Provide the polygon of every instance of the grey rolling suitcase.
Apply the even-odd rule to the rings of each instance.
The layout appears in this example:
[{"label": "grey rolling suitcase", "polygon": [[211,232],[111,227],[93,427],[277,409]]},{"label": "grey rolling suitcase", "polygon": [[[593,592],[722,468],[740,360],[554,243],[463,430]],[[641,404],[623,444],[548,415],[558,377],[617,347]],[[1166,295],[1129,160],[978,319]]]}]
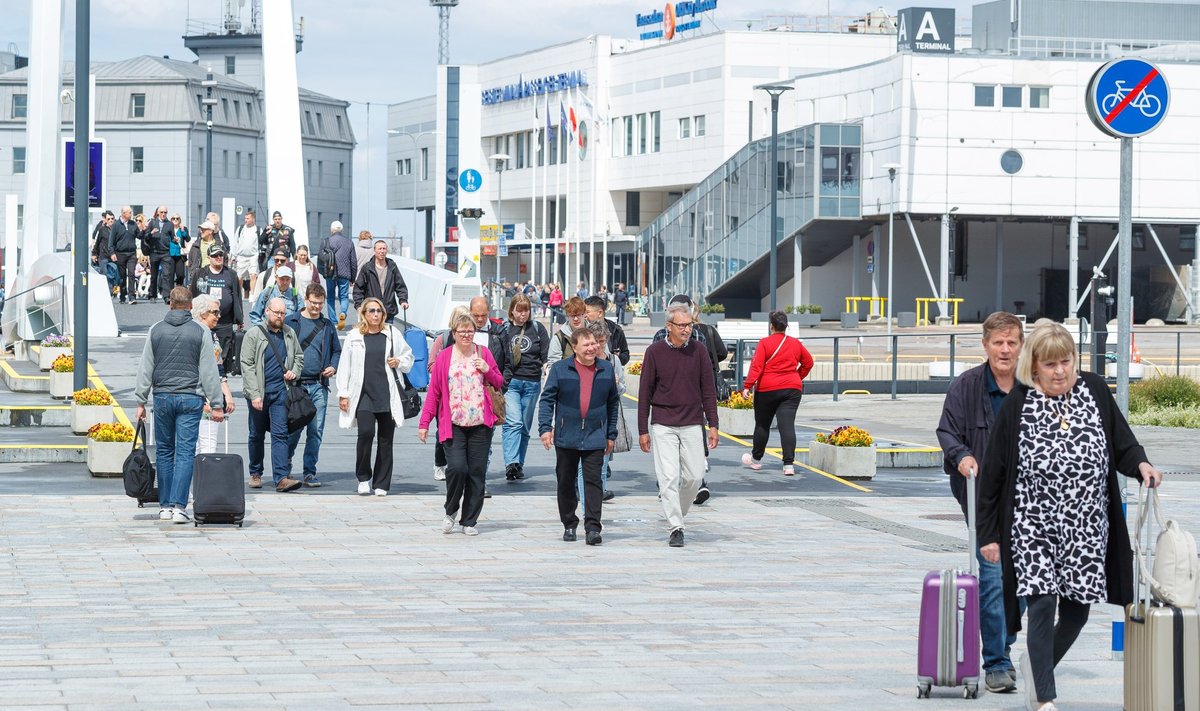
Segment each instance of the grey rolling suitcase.
[{"label": "grey rolling suitcase", "polygon": [[[1176,607],[1153,601],[1143,571],[1149,569],[1146,560],[1151,528],[1146,489],[1140,490],[1135,541],[1135,572],[1137,601],[1126,607],[1125,622],[1124,687],[1124,711],[1200,711],[1200,614],[1195,607]],[[1146,545],[1142,544],[1142,529],[1146,530]]]},{"label": "grey rolling suitcase", "polygon": [[246,509],[245,498],[244,466],[242,458],[238,455],[228,453],[228,419],[224,422],[225,453],[198,454],[195,460],[193,478],[193,517],[195,526],[210,524],[232,524],[242,527]]}]

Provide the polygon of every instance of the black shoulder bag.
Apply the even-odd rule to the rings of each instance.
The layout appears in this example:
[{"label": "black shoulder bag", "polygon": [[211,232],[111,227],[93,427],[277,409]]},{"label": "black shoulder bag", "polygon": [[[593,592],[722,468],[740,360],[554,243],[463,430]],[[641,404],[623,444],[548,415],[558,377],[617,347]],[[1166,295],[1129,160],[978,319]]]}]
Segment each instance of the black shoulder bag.
[{"label": "black shoulder bag", "polygon": [[[422,408],[422,399],[419,393],[402,373],[396,368],[392,368],[393,378],[402,403],[403,418],[407,420],[418,416]],[[396,335],[396,329],[389,328],[389,359],[394,357],[394,342]]]},{"label": "black shoulder bag", "polygon": [[[316,415],[316,407],[306,389],[285,378],[287,425],[289,433],[299,431],[308,425]],[[286,375],[288,371],[287,362],[271,339],[265,327],[259,325],[282,370]]]},{"label": "black shoulder bag", "polygon": [[126,494],[130,497],[136,499],[140,509],[145,503],[157,501],[159,497],[156,482],[156,476],[155,469],[148,455],[144,440],[146,424],[144,419],[137,422],[131,453],[126,457],[122,468],[123,478]]}]

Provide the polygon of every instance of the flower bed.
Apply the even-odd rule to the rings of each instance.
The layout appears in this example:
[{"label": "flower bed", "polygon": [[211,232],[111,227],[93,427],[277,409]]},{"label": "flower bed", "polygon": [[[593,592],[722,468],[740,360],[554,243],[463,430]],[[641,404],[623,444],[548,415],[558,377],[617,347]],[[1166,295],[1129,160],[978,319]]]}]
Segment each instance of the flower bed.
[{"label": "flower bed", "polygon": [[73,396],[71,415],[72,431],[78,434],[86,433],[95,425],[100,424],[111,423],[115,420],[113,408],[114,400],[109,392],[90,388],[76,391]]},{"label": "flower bed", "polygon": [[54,360],[51,366],[49,378],[50,386],[50,395],[55,398],[60,398],[64,399],[72,396],[74,381],[74,359],[72,355],[63,354]]},{"label": "flower bed", "polygon": [[93,476],[110,476],[121,475],[125,459],[131,453],[134,432],[131,427],[121,424],[102,423],[91,426],[87,432],[87,466]]},{"label": "flower bed", "polygon": [[54,362],[61,356],[71,354],[71,339],[65,336],[53,335],[42,340],[39,346],[38,357],[39,370],[46,371],[51,370]]},{"label": "flower bed", "polygon": [[753,407],[753,397],[744,397],[740,391],[734,391],[727,400],[718,402],[719,429],[728,434],[741,437],[752,437],[754,433],[755,421]]},{"label": "flower bed", "polygon": [[872,480],[876,472],[876,448],[872,437],[863,429],[851,426],[842,426],[827,434],[818,434],[816,439],[810,442],[808,461],[810,466],[848,480]]}]

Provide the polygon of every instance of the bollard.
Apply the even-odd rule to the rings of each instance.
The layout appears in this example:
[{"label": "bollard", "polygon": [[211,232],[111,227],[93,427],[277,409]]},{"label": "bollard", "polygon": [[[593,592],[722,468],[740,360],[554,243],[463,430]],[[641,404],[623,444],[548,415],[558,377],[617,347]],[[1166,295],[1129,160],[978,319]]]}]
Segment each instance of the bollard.
[{"label": "bollard", "polygon": [[956,338],[953,334],[950,336],[949,351],[949,356],[950,360],[949,367],[949,378],[952,382],[955,377],[955,354]]},{"label": "bollard", "polygon": [[838,376],[839,354],[839,344],[840,340],[837,336],[833,338],[833,385],[832,389],[833,395],[833,401],[838,401],[839,397],[839,380]]},{"label": "bollard", "polygon": [[892,369],[891,390],[891,399],[896,401],[897,397],[898,362],[897,344],[898,346],[898,336],[894,335],[891,338]]}]

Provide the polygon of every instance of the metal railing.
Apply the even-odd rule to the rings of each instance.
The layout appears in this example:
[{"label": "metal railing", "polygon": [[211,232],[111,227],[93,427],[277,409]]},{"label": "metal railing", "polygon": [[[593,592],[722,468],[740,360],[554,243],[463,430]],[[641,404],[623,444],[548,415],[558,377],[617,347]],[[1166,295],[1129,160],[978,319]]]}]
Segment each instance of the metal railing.
[{"label": "metal railing", "polygon": [[[815,383],[830,383],[834,402],[846,393],[841,386],[848,382],[859,382],[864,379],[843,377],[843,365],[848,359],[859,363],[885,363],[890,365],[890,377],[887,381],[891,399],[897,399],[899,383],[921,380],[900,377],[900,365],[903,360],[947,363],[946,375],[927,376],[926,381],[950,382],[964,370],[963,360],[985,362],[979,334],[953,333],[934,333],[888,334],[862,334],[806,337],[802,339],[817,363],[832,361],[832,377],[827,379],[808,378]],[[1194,366],[1200,371],[1200,330],[1141,329],[1133,331],[1134,343],[1139,338],[1153,337],[1158,341],[1153,348],[1158,357],[1142,356],[1145,376],[1183,374],[1183,343],[1186,336],[1193,345],[1189,346],[1189,353],[1196,353]],[[722,365],[722,376],[731,380],[735,390],[741,388],[760,339],[738,339],[732,342],[731,359]],[[1077,362],[1081,370],[1092,370],[1092,345],[1096,342],[1095,331],[1084,334],[1091,337],[1078,343]],[[1106,362],[1116,362],[1115,333],[1109,340],[1104,354]],[[973,346],[964,357],[958,339],[965,339]],[[940,351],[930,354],[927,349],[931,346],[939,347]],[[1174,357],[1170,359],[1171,340],[1174,341]],[[907,345],[910,353],[905,355],[901,347]],[[1191,377],[1200,377],[1199,371]]]},{"label": "metal railing", "polygon": [[[38,340],[62,331],[62,326],[65,322],[65,276],[58,276],[10,295],[6,294],[4,298],[4,305],[11,304],[13,318],[6,320],[0,319],[0,334],[5,334],[5,343],[15,342],[19,338],[12,329],[20,323],[24,317],[30,320],[32,332],[27,340]],[[42,289],[53,288],[57,284],[57,297],[44,304],[36,304],[31,308],[27,308],[19,297],[36,292]],[[46,315],[57,303],[59,315],[57,322],[47,319]],[[40,315],[41,324],[34,321],[33,314]],[[1,314],[6,309],[0,309]],[[13,334],[9,338],[7,334]]]}]

